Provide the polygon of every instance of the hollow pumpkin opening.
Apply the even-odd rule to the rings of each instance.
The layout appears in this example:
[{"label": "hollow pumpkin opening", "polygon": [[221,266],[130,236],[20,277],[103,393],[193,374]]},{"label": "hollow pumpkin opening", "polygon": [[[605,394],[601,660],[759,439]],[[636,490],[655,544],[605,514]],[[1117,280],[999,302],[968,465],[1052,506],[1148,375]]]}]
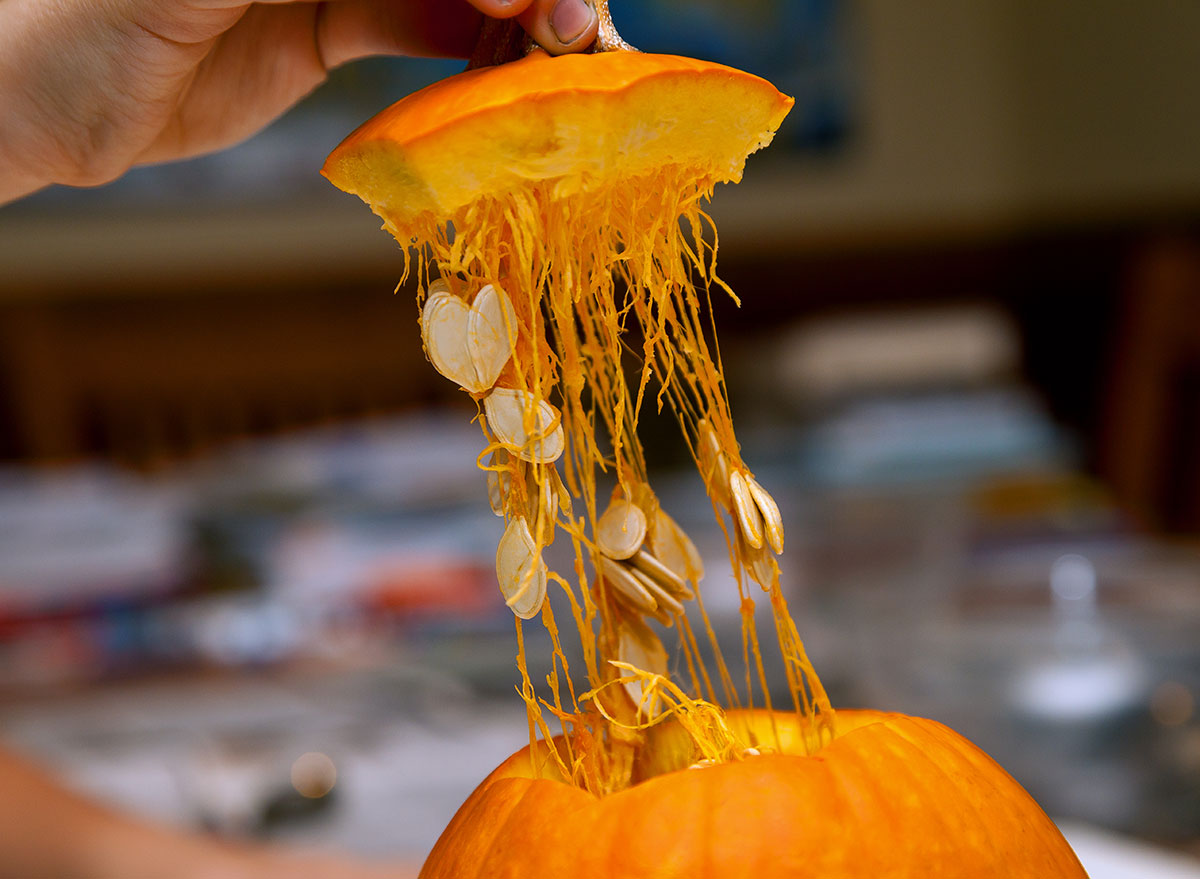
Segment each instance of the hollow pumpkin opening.
[{"label": "hollow pumpkin opening", "polygon": [[[805,757],[817,756],[832,743],[859,729],[903,717],[895,713],[866,710],[839,709],[830,733],[815,750],[809,745],[812,735],[811,722],[790,712],[755,709],[735,709],[720,713],[739,749],[737,760],[747,760],[766,755]],[[705,761],[693,732],[675,718],[665,718],[652,727],[637,749],[630,787],[669,773],[693,769],[705,769],[717,764]],[[572,780],[560,771],[559,764],[544,742],[540,741],[514,754],[488,778],[494,779],[505,777],[536,779],[570,784]],[[587,759],[587,743],[576,749],[581,759]],[[561,748],[561,736],[553,744]]]},{"label": "hollow pumpkin opening", "polygon": [[[466,801],[435,846],[422,872],[423,879],[543,876],[679,877],[710,876],[726,879],[864,879],[883,876],[961,876],[976,879],[1080,879],[1086,875],[1056,827],[1022,788],[978,748],[935,721],[870,711],[839,711],[837,736],[815,753],[764,753],[725,763],[663,771],[603,798],[536,773],[545,762],[525,748],[491,774]],[[793,715],[735,711],[727,715],[731,724],[764,730],[793,723]],[[803,751],[800,730],[793,741]]]}]

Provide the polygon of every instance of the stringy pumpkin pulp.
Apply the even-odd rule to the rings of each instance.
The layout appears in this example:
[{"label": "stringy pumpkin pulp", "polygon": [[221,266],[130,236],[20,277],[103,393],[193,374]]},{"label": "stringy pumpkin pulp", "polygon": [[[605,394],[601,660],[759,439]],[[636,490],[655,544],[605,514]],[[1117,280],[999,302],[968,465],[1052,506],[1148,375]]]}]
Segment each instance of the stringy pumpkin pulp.
[{"label": "stringy pumpkin pulp", "polygon": [[[526,520],[536,556],[563,530],[574,544],[578,563],[569,577],[545,572],[569,597],[585,663],[586,688],[572,679],[549,602],[537,605],[555,643],[554,672],[542,693],[525,672],[524,644],[517,620],[523,688],[533,734],[552,739],[547,710],[577,730],[551,755],[557,772],[592,792],[612,792],[630,784],[640,729],[670,714],[692,730],[700,759],[730,759],[760,742],[738,742],[719,729],[717,704],[736,705],[767,699],[746,569],[768,590],[797,710],[816,748],[833,715],[778,591],[778,571],[760,533],[754,548],[742,536],[727,483],[730,471],[753,478],[739,456],[710,319],[710,286],[732,295],[715,274],[716,239],[703,205],[718,182],[739,180],[746,155],[767,144],[792,102],[763,80],[722,66],[683,58],[620,52],[552,58],[539,52],[517,62],[468,72],[431,86],[382,112],[345,140],[322,170],[335,184],[364,198],[406,250],[405,277],[415,270],[423,297],[440,278],[439,290],[470,304],[489,285],[505,292],[515,321],[511,354],[494,387],[519,391],[530,433],[538,433],[537,405],[548,400],[560,414],[566,441],[560,492],[554,462],[522,462],[485,417],[480,419],[487,439],[479,464],[504,476],[497,512]],[[616,476],[618,497],[632,501],[655,522],[657,511],[636,429],[643,405],[668,406],[675,414],[718,509],[731,513],[727,533],[743,600],[745,650],[755,676],[739,693],[718,646],[715,674],[705,669],[691,621],[666,600],[631,607],[606,576],[588,576],[604,563],[592,535],[608,499],[598,497],[597,474]],[[689,685],[681,688],[636,660],[667,656],[655,633],[641,621],[647,615],[678,628]],[[553,515],[538,515],[538,497],[552,494]],[[689,592],[697,592],[698,562],[685,571]],[[698,615],[710,644],[717,644],[700,602]]]},{"label": "stringy pumpkin pulp", "polygon": [[[778,583],[783,531],[777,507],[739,456],[712,322],[710,294],[734,296],[715,274],[716,234],[702,207],[718,182],[739,181],[746,156],[768,143],[792,102],[756,76],[690,59],[625,52],[552,58],[538,52],[520,61],[461,74],[405,99],[356,130],[330,157],[323,171],[336,185],[365,199],[405,249],[404,277],[417,278],[424,345],[433,365],[475,399],[485,440],[477,462],[488,474],[489,502],[506,523],[496,558],[501,591],[515,615],[522,696],[528,709],[531,745],[494,772],[464,805],[427,861],[422,876],[824,876],[945,875],[1059,877],[1084,875],[1062,838],[1022,789],[968,742],[932,722],[867,713],[835,717],[802,646]],[[638,436],[639,417],[648,405],[673,411],[727,539],[742,614],[741,672],[737,684],[703,609],[700,556],[652,493]],[[755,582],[766,592],[793,700],[789,713],[772,712],[755,621]],[[538,616],[552,637],[553,670],[544,682],[529,679],[522,621]],[[570,668],[546,588],[566,595],[585,668]],[[564,575],[548,570],[541,553],[561,533],[571,542],[576,564]],[[659,634],[674,630],[679,650],[668,651]],[[713,669],[701,659],[701,640],[714,651]],[[672,675],[668,653],[682,657]]]}]

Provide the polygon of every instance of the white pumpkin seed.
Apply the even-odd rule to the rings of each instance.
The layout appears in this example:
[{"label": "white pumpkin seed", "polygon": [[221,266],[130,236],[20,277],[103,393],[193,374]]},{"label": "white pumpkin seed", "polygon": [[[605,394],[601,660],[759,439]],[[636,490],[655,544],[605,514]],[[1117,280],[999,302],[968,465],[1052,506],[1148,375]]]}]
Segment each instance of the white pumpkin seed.
[{"label": "white pumpkin seed", "polygon": [[467,331],[468,349],[478,384],[484,388],[492,387],[510,358],[517,338],[517,319],[509,298],[502,290],[489,283],[477,293],[468,314]]},{"label": "white pumpkin seed", "polygon": [[[625,619],[619,624],[617,658],[641,671],[666,677],[668,671],[668,659],[666,651],[660,640],[644,623],[636,619]],[[644,713],[651,717],[658,713],[659,700],[653,696],[643,704],[644,686],[641,680],[622,684],[636,706],[640,706]],[[629,675],[625,670],[621,670],[623,676]]]},{"label": "white pumpkin seed", "polygon": [[[511,484],[511,473],[507,466],[500,470],[488,469],[486,473],[488,497],[490,506],[495,515],[503,517],[505,513],[505,501],[509,493]],[[508,462],[508,453],[503,450],[495,450],[489,458],[489,467],[505,466]]]},{"label": "white pumpkin seed", "polygon": [[471,392],[481,392],[489,386],[479,386],[469,349],[467,329],[470,309],[465,302],[447,291],[440,290],[427,297],[422,313],[422,336],[427,355],[438,372]]},{"label": "white pumpkin seed", "polygon": [[752,477],[747,477],[746,481],[750,493],[762,517],[767,542],[775,553],[779,554],[783,552],[784,540],[783,520],[779,508],[771,495]]},{"label": "white pumpkin seed", "polygon": [[764,536],[763,520],[743,474],[735,470],[730,475],[730,491],[737,521],[748,545],[756,549],[763,547]]},{"label": "white pumpkin seed", "polygon": [[702,478],[714,500],[726,507],[730,507],[729,488],[730,473],[727,458],[721,448],[720,442],[714,429],[705,418],[698,422],[697,451],[698,463]]},{"label": "white pumpkin seed", "polygon": [[669,620],[672,613],[680,614],[684,612],[683,605],[663,586],[642,570],[631,566],[625,566],[627,570],[638,580],[655,601],[656,609],[667,615],[665,619]]},{"label": "white pumpkin seed", "polygon": [[632,557],[642,545],[645,539],[647,530],[647,522],[645,514],[637,505],[626,499],[618,498],[612,502],[602,516],[597,520],[595,531],[597,546],[602,553],[610,558],[620,560]]},{"label": "white pumpkin seed", "polygon": [[685,600],[689,600],[694,597],[686,582],[658,559],[642,548],[629,559],[629,563],[639,572],[647,577],[671,595]]},{"label": "white pumpkin seed", "polygon": [[703,562],[695,545],[679,525],[659,507],[649,539],[649,543],[653,556],[682,580],[697,583],[704,577]]},{"label": "white pumpkin seed", "polygon": [[506,603],[519,618],[529,619],[537,615],[546,596],[548,570],[534,541],[524,517],[515,517],[509,523],[498,545],[496,560],[498,582]]},{"label": "white pumpkin seed", "polygon": [[638,578],[637,578],[621,563],[602,555],[600,559],[600,573],[603,578],[627,604],[639,612],[652,613],[658,608],[654,598]]},{"label": "white pumpkin seed", "polygon": [[520,458],[531,463],[551,463],[561,456],[565,448],[565,435],[558,410],[547,401],[538,400],[526,391],[506,388],[495,388],[483,401],[488,424],[497,440],[507,446]]},{"label": "white pumpkin seed", "polygon": [[778,567],[772,554],[767,546],[752,547],[747,543],[743,534],[739,533],[738,538],[739,551],[748,575],[767,592],[778,578]]},{"label": "white pumpkin seed", "polygon": [[545,545],[550,545],[553,541],[556,515],[558,508],[558,499],[554,464],[546,466],[541,474],[541,482],[537,482],[537,468],[530,466],[527,478],[527,495],[530,500],[530,519],[535,522],[535,532],[541,535]]}]

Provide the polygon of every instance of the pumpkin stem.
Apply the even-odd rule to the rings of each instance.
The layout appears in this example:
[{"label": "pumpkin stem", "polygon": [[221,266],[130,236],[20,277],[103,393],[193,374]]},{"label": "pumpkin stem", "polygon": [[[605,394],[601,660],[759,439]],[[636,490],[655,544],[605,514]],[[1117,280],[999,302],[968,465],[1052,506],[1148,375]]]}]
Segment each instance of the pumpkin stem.
[{"label": "pumpkin stem", "polygon": [[515,19],[497,19],[485,16],[476,45],[467,65],[467,70],[490,66],[497,66],[504,63],[522,58],[537,46]]},{"label": "pumpkin stem", "polygon": [[[539,48],[515,19],[497,19],[485,16],[476,45],[467,66],[468,70],[489,66],[495,66],[524,57]],[[609,7],[609,0],[588,0],[596,7],[598,18],[598,34],[588,53],[616,51],[639,51],[621,38],[614,25]]]},{"label": "pumpkin stem", "polygon": [[589,52],[593,53],[613,51],[639,51],[623,39],[615,28],[609,8],[609,0],[594,0],[598,14],[599,24],[597,37]]}]

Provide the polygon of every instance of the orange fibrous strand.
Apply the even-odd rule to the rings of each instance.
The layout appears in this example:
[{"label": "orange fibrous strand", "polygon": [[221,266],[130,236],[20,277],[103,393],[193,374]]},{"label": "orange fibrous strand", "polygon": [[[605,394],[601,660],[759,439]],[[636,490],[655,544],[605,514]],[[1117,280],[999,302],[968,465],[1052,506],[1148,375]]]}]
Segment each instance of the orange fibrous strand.
[{"label": "orange fibrous strand", "polygon": [[[551,635],[553,658],[544,686],[534,684],[526,669],[526,645],[518,619],[518,662],[531,739],[557,743],[546,749],[547,773],[602,795],[631,784],[633,755],[645,730],[667,718],[684,725],[703,761],[733,760],[746,749],[726,727],[716,703],[751,706],[769,692],[742,558],[717,499],[728,489],[704,463],[701,429],[711,430],[728,466],[743,468],[734,432],[712,317],[711,288],[733,295],[716,275],[716,230],[704,210],[713,182],[697,181],[691,169],[666,167],[649,177],[611,181],[563,195],[552,181],[532,182],[518,190],[482,195],[449,218],[425,215],[403,226],[384,214],[385,226],[400,241],[415,245],[405,255],[405,275],[415,271],[422,295],[435,273],[469,293],[493,283],[510,297],[518,326],[518,340],[496,386],[527,392],[526,428],[536,427],[535,401],[548,401],[560,410],[567,448],[559,464],[566,489],[584,510],[558,509],[553,523],[537,518],[536,545],[547,546],[556,527],[568,534],[575,555],[574,578],[550,576],[568,599],[583,658],[583,670],[570,667],[548,602],[541,617]],[[741,656],[746,678],[739,694],[696,586],[695,616],[676,616],[680,652],[685,660],[690,692],[665,676],[638,669],[617,657],[619,619],[613,587],[601,576],[589,581],[588,570],[599,570],[594,525],[608,500],[598,492],[598,480],[614,480],[628,497],[650,497],[645,459],[638,438],[639,415],[648,401],[672,411],[700,470],[726,536],[743,606]],[[795,708],[811,732],[810,751],[819,747],[832,725],[832,712],[787,611],[777,579],[769,589],[777,636]],[[636,681],[663,706],[656,714],[636,705],[619,684]],[[702,625],[713,652],[720,692],[703,658],[693,624]],[[478,461],[482,468],[498,444],[481,417],[488,447]],[[530,477],[539,490],[552,468],[535,465]],[[562,725],[565,735],[554,739],[548,715]],[[513,504],[530,504],[523,488],[513,493]],[[587,692],[571,676],[585,674]]]},{"label": "orange fibrous strand", "polygon": [[[581,699],[593,699],[601,715],[614,727],[630,731],[644,731],[670,720],[675,722],[685,730],[693,742],[697,759],[712,762],[725,762],[742,757],[750,744],[737,737],[725,721],[725,711],[710,702],[691,697],[668,677],[648,672],[626,662],[611,659],[610,663],[621,675],[582,695]],[[634,682],[642,684],[642,695],[635,720],[631,722],[611,714],[597,697],[605,690],[615,686]],[[644,707],[654,699],[665,703],[663,709],[644,719]]]}]

